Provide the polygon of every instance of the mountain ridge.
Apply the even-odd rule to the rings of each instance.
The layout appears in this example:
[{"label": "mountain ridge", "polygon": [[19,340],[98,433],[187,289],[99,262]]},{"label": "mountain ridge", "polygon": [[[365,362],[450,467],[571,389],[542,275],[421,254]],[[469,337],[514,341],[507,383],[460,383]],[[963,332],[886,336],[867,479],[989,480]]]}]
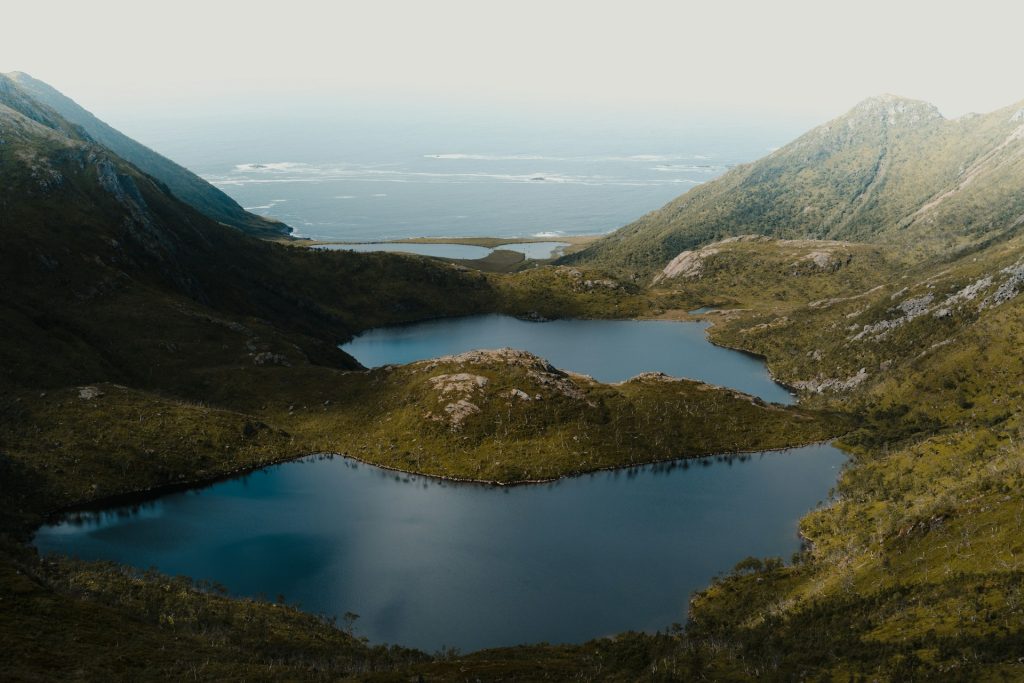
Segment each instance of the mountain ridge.
[{"label": "mountain ridge", "polygon": [[263,237],[281,237],[290,233],[292,229],[282,223],[247,212],[225,193],[182,166],[118,131],[48,84],[20,71],[15,71],[0,75],[0,81],[6,81],[8,90],[13,86],[27,97],[44,105],[94,140],[166,185],[172,193],[208,217],[253,235]]},{"label": "mountain ridge", "polygon": [[719,178],[699,186],[580,251],[563,259],[562,263],[591,263],[647,275],[684,251],[728,237],[754,233],[785,239],[831,239],[892,244],[921,257],[969,247],[996,230],[1012,231],[1020,226],[1016,219],[1024,213],[1024,196],[1015,190],[1024,183],[1024,103],[1016,103],[987,114],[947,120],[929,103],[883,94],[860,102],[846,113],[816,127],[759,160],[736,166]]}]

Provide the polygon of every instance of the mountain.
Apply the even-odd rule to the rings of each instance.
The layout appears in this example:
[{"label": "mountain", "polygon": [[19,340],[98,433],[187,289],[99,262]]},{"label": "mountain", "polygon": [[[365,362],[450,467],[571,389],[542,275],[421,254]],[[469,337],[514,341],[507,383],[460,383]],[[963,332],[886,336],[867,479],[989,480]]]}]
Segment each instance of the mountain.
[{"label": "mountain", "polygon": [[7,79],[9,90],[12,84],[26,96],[51,109],[68,122],[78,127],[93,140],[114,152],[123,159],[165,184],[173,194],[208,217],[253,235],[264,237],[287,235],[292,230],[283,223],[247,212],[226,194],[187,169],[132,139],[107,124],[51,86],[22,72],[0,73],[0,81]]},{"label": "mountain", "polygon": [[[342,368],[359,367],[335,344],[370,325],[478,310],[490,290],[485,278],[426,260],[316,251],[259,240],[207,217],[169,192],[164,184],[124,160],[49,107],[25,95],[17,85],[0,77],[0,236],[0,271],[5,275],[0,300],[0,387],[61,385],[104,380],[144,386],[185,387],[210,366],[233,365],[264,351],[303,362]],[[248,330],[226,346],[199,343],[200,338],[219,339],[237,323]],[[449,296],[452,289],[460,290],[460,298]]]},{"label": "mountain", "polygon": [[981,243],[997,235],[1012,235],[1024,222],[1024,101],[985,115],[970,115],[951,120],[943,118],[936,108],[923,102],[886,95],[863,101],[847,113],[812,130],[760,160],[735,167],[721,177],[696,188],[563,261],[570,263],[597,263],[648,274],[685,250],[728,237],[753,234],[792,239],[820,239],[893,244],[908,253],[934,254]]},{"label": "mountain", "polygon": [[[417,257],[310,250],[253,238],[204,215],[11,80],[0,77],[0,483],[0,678],[7,680],[289,679],[430,680],[1022,680],[1024,643],[1024,410],[1024,234],[1018,234],[1021,108],[947,122],[926,105],[890,98],[875,99],[755,164],[742,167],[678,200],[680,223],[660,233],[604,241],[596,253],[607,259],[618,248],[636,274],[662,274],[651,288],[589,275],[586,268],[540,267],[512,275],[484,274]],[[344,629],[282,603],[225,597],[212,586],[110,563],[39,556],[28,543],[33,529],[54,509],[202,482],[310,453],[346,452],[398,470],[512,481],[574,472],[584,455],[614,466],[626,456],[675,457],[684,438],[698,437],[714,449],[742,434],[752,448],[790,443],[795,421],[804,438],[822,438],[840,420],[850,461],[839,473],[834,495],[799,522],[804,547],[789,560],[746,558],[691,599],[665,595],[688,610],[688,625],[655,633],[625,633],[576,645],[536,645],[436,655],[367,644]],[[468,354],[363,372],[335,343],[368,327],[441,316],[495,311],[544,317],[688,317],[687,310],[710,305],[712,341],[765,356],[773,375],[801,393],[800,407],[767,406],[727,391],[652,374],[613,386],[556,370],[534,356],[510,351]],[[698,415],[672,409],[693,393],[704,399]],[[498,428],[516,440],[499,458],[494,451]],[[505,398],[522,387],[536,398],[512,405]],[[618,446],[622,424],[634,445]]]}]

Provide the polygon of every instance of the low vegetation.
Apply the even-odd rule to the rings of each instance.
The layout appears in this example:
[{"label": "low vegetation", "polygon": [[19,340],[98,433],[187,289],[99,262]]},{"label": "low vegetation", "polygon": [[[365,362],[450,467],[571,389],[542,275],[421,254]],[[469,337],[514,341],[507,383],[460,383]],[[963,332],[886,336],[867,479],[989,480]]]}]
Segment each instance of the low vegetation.
[{"label": "low vegetation", "polygon": [[[0,670],[3,680],[93,679],[526,680],[1018,680],[1024,677],[1024,566],[1024,419],[1019,408],[1024,372],[1024,238],[1019,237],[1021,120],[1016,109],[950,122],[923,105],[887,98],[873,101],[755,164],[740,168],[559,265],[508,274],[487,273],[405,255],[318,252],[256,241],[210,221],[6,81],[0,89],[0,262],[6,281],[0,297]],[[129,493],[191,484],[312,451],[340,451],[386,466],[460,478],[519,481],[697,453],[779,447],[839,435],[852,456],[829,503],[801,520],[805,549],[791,558],[748,558],[692,599],[689,623],[657,634],[628,633],[577,645],[541,645],[430,654],[363,643],[350,628],[273,602],[229,599],[216,587],[110,564],[38,557],[25,540],[50,510]],[[712,340],[764,355],[774,374],[801,393],[800,408],[767,405],[743,394],[652,374],[611,386],[558,370],[525,353],[475,353],[365,372],[335,344],[365,328],[438,316],[500,311],[530,317],[684,317],[697,306],[714,306]]]}]

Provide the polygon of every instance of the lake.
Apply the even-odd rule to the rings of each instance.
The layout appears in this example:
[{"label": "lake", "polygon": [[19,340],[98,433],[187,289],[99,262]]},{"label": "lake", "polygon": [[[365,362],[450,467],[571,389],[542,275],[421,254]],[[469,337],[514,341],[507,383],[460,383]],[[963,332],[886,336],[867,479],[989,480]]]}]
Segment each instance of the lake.
[{"label": "lake", "polygon": [[502,244],[493,249],[479,246],[448,243],[412,243],[373,242],[369,243],[337,244],[320,245],[315,248],[331,250],[346,250],[360,252],[395,252],[454,259],[483,259],[496,249],[521,252],[527,258],[537,260],[549,259],[557,256],[568,243],[562,242],[543,242]]},{"label": "lake", "polygon": [[748,555],[788,557],[799,548],[797,520],[827,496],[846,457],[829,445],[814,445],[783,452],[683,461],[581,476],[548,484],[506,488],[453,483],[387,471],[340,457],[313,457],[268,468],[200,490],[167,495],[141,505],[73,515],[36,533],[38,549],[118,562],[222,583],[235,595],[283,596],[307,610],[339,616],[349,611],[362,615],[355,628],[372,642],[398,643],[431,651],[447,645],[467,650],[526,642],[578,642],[631,629],[655,631],[685,620],[689,595]]},{"label": "lake", "polygon": [[706,329],[711,323],[643,320],[558,320],[546,322],[533,322],[502,315],[482,315],[430,321],[408,325],[374,329],[358,336],[340,347],[368,367],[404,363],[477,349],[508,347],[529,351],[544,358],[559,368],[589,375],[602,382],[623,381],[643,372],[656,371],[738,389],[768,401],[790,404],[794,400],[789,391],[772,380],[763,361],[757,357],[713,345],[706,339]]}]

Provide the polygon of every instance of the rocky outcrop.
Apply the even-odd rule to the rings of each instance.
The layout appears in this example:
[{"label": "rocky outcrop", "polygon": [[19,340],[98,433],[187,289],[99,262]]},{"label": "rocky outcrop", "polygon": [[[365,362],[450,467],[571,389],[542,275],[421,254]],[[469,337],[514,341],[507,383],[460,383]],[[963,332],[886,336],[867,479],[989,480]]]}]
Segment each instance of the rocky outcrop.
[{"label": "rocky outcrop", "polygon": [[429,382],[434,388],[438,390],[440,396],[445,396],[452,393],[467,394],[481,391],[486,387],[489,382],[488,378],[479,375],[475,375],[467,373],[459,373],[455,374],[446,374],[440,375],[430,378]]},{"label": "rocky outcrop", "polygon": [[864,326],[856,335],[852,337],[850,341],[857,341],[867,337],[871,337],[877,340],[882,338],[891,331],[928,312],[929,307],[935,296],[929,293],[917,298],[904,300],[893,309],[902,312],[903,315]]},{"label": "rocky outcrop", "polygon": [[78,388],[79,392],[78,397],[83,400],[94,400],[103,396],[105,394],[98,387],[92,386],[84,386]]},{"label": "rocky outcrop", "polygon": [[983,301],[980,308],[992,307],[997,306],[1015,297],[1021,290],[1024,285],[1024,261],[1019,261],[1018,263],[1003,269],[1000,272],[1009,276],[1005,281],[1001,283],[997,290]]},{"label": "rocky outcrop", "polygon": [[654,277],[653,285],[665,279],[681,278],[686,279],[699,277],[703,273],[704,261],[722,250],[712,245],[695,251],[683,251],[670,261],[659,274]]},{"label": "rocky outcrop", "polygon": [[[446,372],[427,378],[427,384],[434,393],[432,400],[440,404],[440,410],[433,408],[424,413],[424,419],[447,424],[453,431],[461,430],[466,420],[483,411],[482,407],[493,401],[500,401],[501,406],[509,406],[553,399],[567,399],[590,403],[582,386],[593,381],[589,377],[567,373],[554,367],[544,359],[524,351],[504,348],[492,350],[476,350],[460,354],[445,356],[412,364],[415,372],[433,372],[440,369],[460,368],[458,372]],[[501,388],[502,381],[471,371],[476,369],[498,374],[499,378],[510,376],[519,385],[512,388]]]},{"label": "rocky outcrop", "polygon": [[856,374],[845,379],[819,377],[812,380],[796,381],[792,385],[799,390],[820,394],[827,392],[840,392],[849,391],[855,388],[867,380],[869,376],[865,368],[861,368]]}]

